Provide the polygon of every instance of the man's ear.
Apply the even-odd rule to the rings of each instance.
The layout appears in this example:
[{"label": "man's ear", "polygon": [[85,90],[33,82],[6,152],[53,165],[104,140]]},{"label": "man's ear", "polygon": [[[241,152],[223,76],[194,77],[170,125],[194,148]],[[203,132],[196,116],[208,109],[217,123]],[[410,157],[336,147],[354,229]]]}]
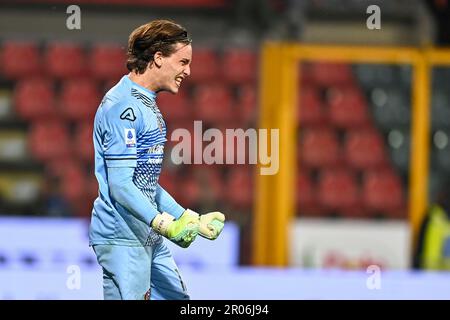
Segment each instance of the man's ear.
[{"label": "man's ear", "polygon": [[163,56],[161,52],[159,51],[158,51],[154,54],[154,58],[153,61],[156,67],[159,68],[161,67],[163,59]]}]

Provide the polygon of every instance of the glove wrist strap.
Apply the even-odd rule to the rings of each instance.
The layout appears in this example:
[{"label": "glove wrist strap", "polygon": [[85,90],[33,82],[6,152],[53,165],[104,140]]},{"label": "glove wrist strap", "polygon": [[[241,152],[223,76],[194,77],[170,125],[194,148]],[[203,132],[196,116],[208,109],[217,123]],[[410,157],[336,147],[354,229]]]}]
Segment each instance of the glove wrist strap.
[{"label": "glove wrist strap", "polygon": [[165,212],[161,212],[163,213],[156,215],[152,222],[152,226],[159,234],[166,235],[169,226],[175,218],[171,215]]}]

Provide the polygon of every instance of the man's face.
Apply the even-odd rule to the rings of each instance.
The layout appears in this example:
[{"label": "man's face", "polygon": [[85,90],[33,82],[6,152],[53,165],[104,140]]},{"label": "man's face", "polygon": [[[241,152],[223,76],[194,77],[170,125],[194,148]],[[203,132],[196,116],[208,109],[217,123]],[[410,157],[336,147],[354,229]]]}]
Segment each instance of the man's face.
[{"label": "man's face", "polygon": [[189,44],[176,43],[175,48],[175,52],[167,57],[161,57],[162,61],[160,70],[161,74],[160,91],[168,91],[172,93],[177,93],[180,87],[182,82],[186,77],[190,75],[190,66],[192,59],[192,46]]}]

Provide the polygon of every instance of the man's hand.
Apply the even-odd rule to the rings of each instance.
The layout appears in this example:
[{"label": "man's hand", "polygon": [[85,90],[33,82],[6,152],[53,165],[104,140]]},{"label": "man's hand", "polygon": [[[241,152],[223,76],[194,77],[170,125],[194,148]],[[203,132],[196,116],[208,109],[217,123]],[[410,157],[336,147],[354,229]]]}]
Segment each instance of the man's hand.
[{"label": "man's hand", "polygon": [[199,220],[200,224],[199,229],[199,233],[201,236],[210,240],[215,240],[220,234],[223,229],[225,220],[225,215],[220,212],[213,212],[202,215],[200,215]]},{"label": "man's hand", "polygon": [[175,217],[165,212],[157,215],[153,220],[151,224],[152,228],[157,232],[183,248],[187,248],[195,239],[199,231],[200,222],[198,214],[188,209],[182,215],[179,219],[175,220]]}]

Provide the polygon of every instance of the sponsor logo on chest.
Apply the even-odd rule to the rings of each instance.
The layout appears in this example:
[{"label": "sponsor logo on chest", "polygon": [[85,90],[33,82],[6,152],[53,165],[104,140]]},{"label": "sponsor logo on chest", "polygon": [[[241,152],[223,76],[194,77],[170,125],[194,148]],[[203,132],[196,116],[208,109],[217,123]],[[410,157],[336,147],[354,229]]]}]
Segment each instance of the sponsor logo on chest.
[{"label": "sponsor logo on chest", "polygon": [[147,152],[149,154],[160,155],[164,153],[164,145],[156,145],[151,147],[150,147]]}]

